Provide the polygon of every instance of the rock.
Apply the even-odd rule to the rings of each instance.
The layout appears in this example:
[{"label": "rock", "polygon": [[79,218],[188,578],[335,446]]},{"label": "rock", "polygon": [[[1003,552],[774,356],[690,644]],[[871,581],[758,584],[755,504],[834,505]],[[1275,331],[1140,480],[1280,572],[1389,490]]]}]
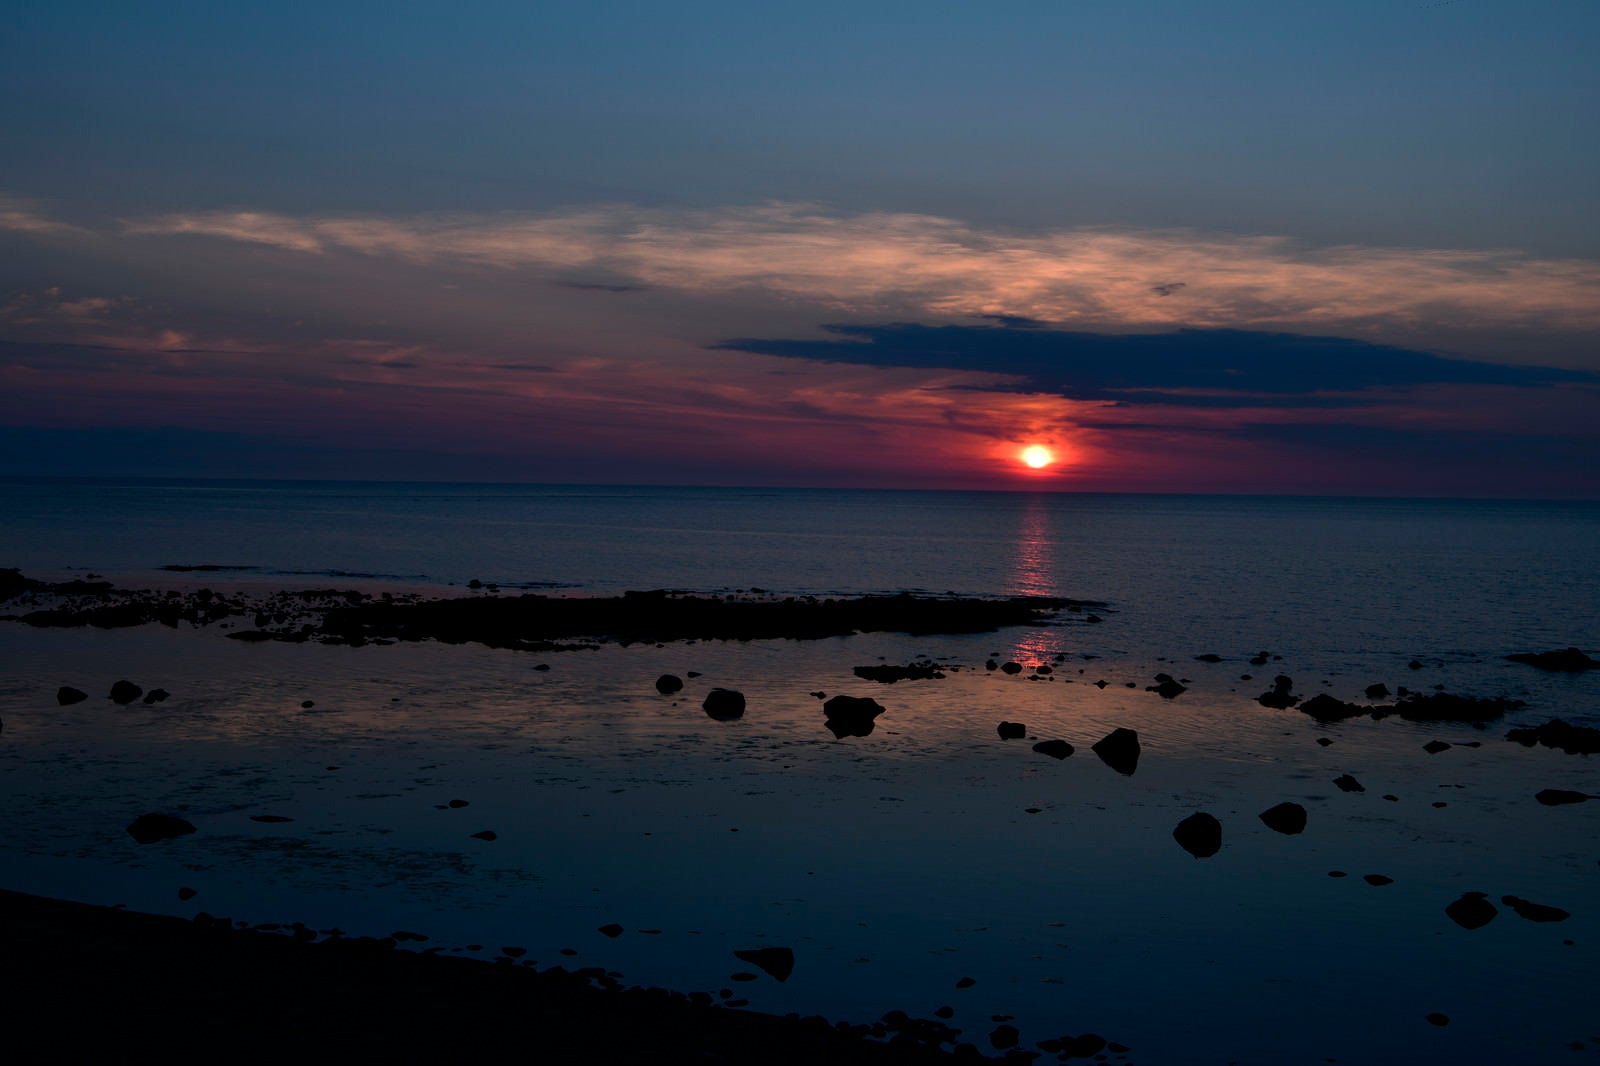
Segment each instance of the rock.
[{"label": "rock", "polygon": [[1370,885],[1377,887],[1382,887],[1393,883],[1394,879],[1382,874],[1370,874],[1364,875],[1363,880]]},{"label": "rock", "polygon": [[1219,663],[1224,660],[1220,655],[1213,653],[1206,653],[1195,656],[1196,661],[1211,663]]},{"label": "rock", "polygon": [[1147,686],[1145,690],[1155,692],[1165,699],[1172,699],[1186,691],[1187,688],[1169,675],[1161,674],[1156,679],[1158,683],[1153,686]]},{"label": "rock", "polygon": [[941,1019],[947,1020],[953,1017],[955,1013],[954,1007],[945,1005],[938,1008],[933,1012],[935,1016]]},{"label": "rock", "polygon": [[720,688],[711,688],[704,700],[702,706],[707,715],[716,721],[731,721],[741,719],[745,711],[745,699],[742,693],[736,690]]},{"label": "rock", "polygon": [[1141,751],[1137,732],[1131,729],[1117,728],[1093,745],[1091,749],[1105,764],[1117,772],[1126,776],[1132,776],[1136,771]]},{"label": "rock", "polygon": [[1023,723],[1002,721],[997,725],[997,734],[1002,740],[1017,739],[1023,739],[1026,734],[1026,727]]},{"label": "rock", "polygon": [[1220,823],[1215,817],[1203,812],[1198,812],[1181,821],[1171,834],[1181,847],[1196,858],[1207,858],[1217,853],[1222,846],[1222,832]]},{"label": "rock", "polygon": [[1291,691],[1293,683],[1291,678],[1286,675],[1277,675],[1274,680],[1272,689],[1260,695],[1257,700],[1261,705],[1275,709],[1285,709],[1295,706],[1299,701],[1299,697],[1292,695]]},{"label": "rock", "polygon": [[1266,810],[1258,816],[1261,822],[1274,831],[1288,835],[1295,835],[1304,831],[1307,823],[1307,811],[1302,805],[1291,802],[1284,802]]},{"label": "rock", "polygon": [[956,982],[955,988],[960,989],[965,989],[973,986],[977,983],[975,979],[969,976],[964,976]]},{"label": "rock", "polygon": [[1437,754],[1449,749],[1452,745],[1447,742],[1435,739],[1430,741],[1422,747],[1426,751],[1430,754]]},{"label": "rock", "polygon": [[87,699],[89,694],[70,686],[63,686],[58,689],[56,696],[59,706],[65,706],[75,704]]},{"label": "rock", "polygon": [[1448,1025],[1450,1021],[1449,1017],[1443,1013],[1436,1012],[1425,1015],[1425,1018],[1430,1024],[1442,1027]]},{"label": "rock", "polygon": [[187,901],[193,898],[199,893],[191,887],[180,887],[177,891],[177,896],[180,901]]},{"label": "rock", "polygon": [[1020,1037],[1019,1030],[1014,1026],[1007,1024],[1003,1024],[994,1029],[989,1036],[990,1043],[997,1050],[1006,1050],[1017,1047]]},{"label": "rock", "polygon": [[1033,751],[1047,755],[1058,760],[1062,760],[1074,754],[1075,750],[1073,745],[1063,740],[1055,739],[1038,742],[1033,746]]},{"label": "rock", "polygon": [[1506,711],[1524,706],[1524,701],[1505,698],[1475,698],[1458,696],[1444,692],[1436,692],[1431,694],[1413,693],[1397,701],[1392,712],[1409,721],[1435,722],[1440,721],[1477,723],[1490,721],[1502,717]]},{"label": "rock", "polygon": [[301,702],[300,707],[307,710],[314,708],[316,706],[315,701],[307,699]]},{"label": "rock", "polygon": [[446,806],[450,809],[461,809],[470,805],[469,801],[457,798],[448,801]]},{"label": "rock", "polygon": [[140,816],[127,826],[126,831],[141,845],[178,837],[196,832],[196,827],[185,819],[160,813],[148,813]]},{"label": "rock", "polygon": [[1593,659],[1574,646],[1564,650],[1535,653],[1519,653],[1507,655],[1506,660],[1534,666],[1539,669],[1554,672],[1578,672],[1600,668],[1600,660]]},{"label": "rock", "polygon": [[1548,806],[1566,805],[1580,803],[1595,797],[1586,793],[1568,790],[1556,789],[1545,789],[1536,794],[1535,798],[1540,804]]},{"label": "rock", "polygon": [[1320,737],[1315,740],[1317,744],[1322,747],[1326,747],[1330,746],[1335,742],[1330,738],[1324,737]]},{"label": "rock", "polygon": [[1467,892],[1445,908],[1446,914],[1457,924],[1468,930],[1480,928],[1490,923],[1496,916],[1498,911],[1487,899],[1486,894],[1481,892]]},{"label": "rock", "polygon": [[1538,744],[1563,751],[1568,754],[1600,754],[1600,729],[1572,725],[1561,719],[1553,719],[1537,727],[1513,729],[1506,734],[1506,739],[1530,747]]},{"label": "rock", "polygon": [[1418,660],[1414,659],[1407,662],[1407,667],[1412,670],[1418,670],[1422,669],[1422,663]]},{"label": "rock", "polygon": [[1387,698],[1391,694],[1386,684],[1382,683],[1376,683],[1366,687],[1365,692],[1367,698],[1375,700]]},{"label": "rock", "polygon": [[792,949],[768,947],[733,951],[736,957],[760,969],[780,982],[785,982],[793,972],[795,961]]},{"label": "rock", "polygon": [[492,841],[496,840],[498,836],[495,831],[486,829],[470,835],[474,839],[478,839],[486,841]]},{"label": "rock", "polygon": [[1022,665],[1014,661],[1008,661],[1000,666],[1001,671],[1009,675],[1013,675],[1020,674],[1022,670]]},{"label": "rock", "polygon": [[1262,650],[1257,655],[1252,657],[1249,661],[1252,665],[1259,666],[1265,665],[1268,662],[1269,654],[1266,650]]},{"label": "rock", "polygon": [[1097,1034],[1090,1033],[1074,1037],[1063,1038],[1062,1058],[1091,1058],[1097,1055],[1108,1047],[1107,1041]]},{"label": "rock", "polygon": [[142,702],[147,705],[163,702],[170,697],[170,693],[166,690],[162,688],[157,688],[145,693]]},{"label": "rock", "polygon": [[1538,904],[1515,896],[1507,895],[1502,897],[1502,903],[1510,908],[1520,917],[1526,920],[1543,923],[1564,921],[1572,915],[1568,912],[1559,908]]},{"label": "rock", "polygon": [[1333,782],[1342,792],[1364,792],[1365,788],[1351,775],[1345,774],[1333,780]]},{"label": "rock", "polygon": [[127,705],[138,699],[144,693],[141,687],[125,679],[115,683],[110,690],[109,697],[112,701],[120,705]]},{"label": "rock", "polygon": [[660,694],[667,695],[680,691],[684,685],[683,680],[676,675],[668,673],[660,675],[655,683],[655,687]]},{"label": "rock", "polygon": [[[1300,703],[1298,709],[1322,723],[1331,723],[1371,713],[1371,708],[1352,703],[1341,701],[1323,692]],[[1268,697],[1275,697],[1277,690],[1262,695],[1261,700],[1265,705]],[[1292,701],[1295,697],[1288,696]]]},{"label": "rock", "polygon": [[997,660],[991,658],[985,661],[985,670],[992,671],[999,669],[999,664]]},{"label": "rock", "polygon": [[875,718],[885,711],[883,706],[871,698],[837,695],[827,700],[823,706],[827,727],[837,739],[868,736],[875,730]]},{"label": "rock", "polygon": [[609,923],[598,928],[598,931],[606,937],[614,939],[620,936],[624,931],[624,927],[616,923]]},{"label": "rock", "polygon": [[275,824],[292,822],[294,818],[279,815],[265,814],[261,815],[250,816],[250,820],[260,823]]}]

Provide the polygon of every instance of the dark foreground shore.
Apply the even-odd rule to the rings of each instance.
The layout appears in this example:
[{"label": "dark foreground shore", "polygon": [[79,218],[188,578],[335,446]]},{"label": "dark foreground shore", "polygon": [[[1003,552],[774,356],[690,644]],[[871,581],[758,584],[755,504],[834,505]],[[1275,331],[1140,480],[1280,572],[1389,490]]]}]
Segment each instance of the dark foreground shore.
[{"label": "dark foreground shore", "polygon": [[501,1056],[550,1063],[785,1064],[908,1064],[986,1061],[974,1048],[940,1049],[913,1023],[881,1041],[856,1028],[706,1005],[661,989],[600,989],[592,974],[533,970],[515,965],[398,950],[390,942],[348,938],[298,939],[287,931],[265,932],[231,928],[226,919],[189,921],[0,891],[0,986],[13,1039],[30,1048],[17,1062],[83,1061],[103,1053],[124,1056],[140,1049],[165,1061],[280,1061],[290,1055],[412,1062],[485,1061]]}]

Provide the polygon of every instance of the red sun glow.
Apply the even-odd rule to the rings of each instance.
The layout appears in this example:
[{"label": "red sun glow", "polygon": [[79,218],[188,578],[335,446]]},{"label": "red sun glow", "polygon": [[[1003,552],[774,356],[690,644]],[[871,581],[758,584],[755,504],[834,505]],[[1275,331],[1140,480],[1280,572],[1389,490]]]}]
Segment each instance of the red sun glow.
[{"label": "red sun glow", "polygon": [[1049,448],[1041,445],[1033,445],[1023,449],[1019,457],[1024,464],[1033,469],[1042,469],[1055,461],[1055,456]]}]

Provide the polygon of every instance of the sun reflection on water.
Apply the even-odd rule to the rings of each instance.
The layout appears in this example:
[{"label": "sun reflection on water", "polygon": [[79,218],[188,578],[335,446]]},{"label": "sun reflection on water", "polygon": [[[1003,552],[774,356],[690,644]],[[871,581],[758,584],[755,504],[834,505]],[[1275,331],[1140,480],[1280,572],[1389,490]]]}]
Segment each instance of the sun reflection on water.
[{"label": "sun reflection on water", "polygon": [[[1060,595],[1054,557],[1055,547],[1052,525],[1053,518],[1048,498],[1042,495],[1030,495],[1019,516],[1008,591],[1010,595],[1044,596]],[[1054,657],[1067,651],[1066,630],[1054,628],[1023,630],[1012,644],[1012,658],[1028,666],[1051,662]]]}]

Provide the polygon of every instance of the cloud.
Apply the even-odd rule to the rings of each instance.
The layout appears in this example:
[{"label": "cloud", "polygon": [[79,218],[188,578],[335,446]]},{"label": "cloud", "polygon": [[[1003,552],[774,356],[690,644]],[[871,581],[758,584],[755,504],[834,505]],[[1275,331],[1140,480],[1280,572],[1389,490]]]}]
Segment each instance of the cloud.
[{"label": "cloud", "polygon": [[1503,328],[1589,330],[1600,328],[1600,263],[1591,260],[1538,258],[1518,251],[1308,246],[1284,237],[1087,228],[1012,233],[928,215],[885,212],[845,215],[804,204],[774,204],[680,211],[619,206],[547,214],[441,215],[402,217],[303,217],[252,211],[177,213],[128,221],[124,233],[134,236],[203,236],[321,256],[339,253],[386,258],[417,265],[456,265],[536,272],[560,283],[624,290],[639,286],[702,294],[754,291],[842,310],[941,316],[1002,316],[1082,326],[1324,329],[1378,323],[1398,328]]},{"label": "cloud", "polygon": [[87,232],[77,227],[57,220],[49,216],[38,202],[31,199],[0,193],[0,230],[12,231],[35,236],[65,236],[80,235]]},{"label": "cloud", "polygon": [[1600,373],[1476,362],[1346,338],[1267,332],[1186,329],[1155,334],[1113,334],[1072,331],[894,323],[887,325],[833,325],[829,340],[733,338],[715,348],[818,361],[878,366],[981,371],[1011,376],[1015,383],[1004,388],[1058,393],[1081,400],[1113,400],[1202,407],[1291,406],[1345,406],[1363,391],[1445,384],[1534,386],[1568,383],[1600,383]]}]

